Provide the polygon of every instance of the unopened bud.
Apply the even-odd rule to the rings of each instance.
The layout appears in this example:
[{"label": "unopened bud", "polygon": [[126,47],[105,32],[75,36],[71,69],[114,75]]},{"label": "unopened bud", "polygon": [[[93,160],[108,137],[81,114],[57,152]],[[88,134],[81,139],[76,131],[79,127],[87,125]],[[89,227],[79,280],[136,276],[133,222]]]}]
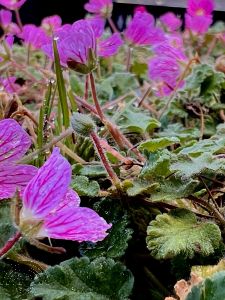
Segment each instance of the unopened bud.
[{"label": "unopened bud", "polygon": [[95,124],[91,117],[90,117],[87,115],[79,113],[73,113],[73,115],[71,119],[71,125],[74,131],[78,134],[84,137],[86,137],[90,136],[91,132],[93,132],[95,129]]}]

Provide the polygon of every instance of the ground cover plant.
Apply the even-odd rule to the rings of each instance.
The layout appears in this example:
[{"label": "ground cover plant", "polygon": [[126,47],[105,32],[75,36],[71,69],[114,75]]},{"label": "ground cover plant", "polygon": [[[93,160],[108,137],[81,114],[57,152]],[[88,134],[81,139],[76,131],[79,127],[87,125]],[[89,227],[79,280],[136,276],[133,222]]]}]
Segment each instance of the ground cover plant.
[{"label": "ground cover plant", "polygon": [[0,23],[2,33],[0,43],[0,236],[0,299],[89,300],[162,299],[172,300],[225,299],[225,244],[225,205],[224,201],[225,185],[225,28],[223,21],[213,24],[214,1],[210,0],[189,0],[184,20],[169,11],[156,20],[145,7],[137,7],[132,15],[127,20],[126,30],[120,31],[120,22],[115,24],[111,18],[113,7],[111,0],[90,0],[84,5],[87,15],[85,19],[76,21],[72,24],[62,24],[60,16],[45,17],[39,26],[21,23],[19,10],[26,0],[1,0]]}]

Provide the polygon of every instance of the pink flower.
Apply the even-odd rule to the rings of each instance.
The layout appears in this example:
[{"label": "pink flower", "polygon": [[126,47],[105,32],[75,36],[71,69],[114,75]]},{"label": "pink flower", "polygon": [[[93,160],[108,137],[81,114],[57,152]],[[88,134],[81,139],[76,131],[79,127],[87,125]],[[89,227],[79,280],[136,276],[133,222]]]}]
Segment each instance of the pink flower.
[{"label": "pink flower", "polygon": [[86,20],[91,26],[94,32],[95,36],[97,39],[101,37],[104,31],[105,24],[105,20],[99,16],[97,14],[96,16],[86,19]]},{"label": "pink flower", "polygon": [[169,37],[164,43],[157,45],[153,49],[155,55],[150,60],[148,64],[149,70],[149,78],[156,84],[157,88],[157,96],[165,96],[169,95],[173,92],[175,88],[179,88],[183,86],[184,82],[181,78],[184,68],[182,67],[186,65],[187,59],[183,49],[180,40],[178,43],[179,48],[172,46],[171,40]]},{"label": "pink flower", "polygon": [[[79,195],[68,187],[71,180],[71,167],[67,160],[60,155],[58,148],[55,148],[51,156],[46,162],[38,171],[37,175],[30,181],[25,190],[23,196],[23,206],[21,211],[20,226],[21,232],[36,238],[42,238],[46,237],[58,239],[74,240],[79,242],[86,241],[90,241],[95,242],[103,240],[107,235],[106,231],[112,226],[109,224],[95,212],[91,209],[83,207],[79,207],[80,203]],[[26,231],[31,228],[30,232]]]},{"label": "pink flower", "polygon": [[112,0],[89,0],[89,2],[84,5],[84,7],[88,12],[100,15],[104,17],[110,17],[112,12],[113,7]]},{"label": "pink flower", "polygon": [[214,1],[212,0],[189,0],[188,2],[187,9],[187,13],[192,16],[204,16],[211,15],[214,9]]},{"label": "pink flower", "polygon": [[123,44],[123,40],[121,38],[119,33],[115,33],[108,38],[104,40],[100,40],[98,44],[98,55],[102,57],[107,57],[115,55]]},{"label": "pink flower", "polygon": [[127,28],[124,33],[126,40],[133,46],[146,46],[158,43],[164,40],[164,36],[163,32],[160,29],[155,27],[154,23],[154,19],[152,15],[148,13],[144,12],[137,12],[129,23]]},{"label": "pink flower", "polygon": [[5,33],[16,34],[18,34],[20,31],[19,27],[14,23],[12,21],[12,12],[9,11],[4,9],[1,9],[0,12],[0,24],[2,28]]},{"label": "pink flower", "polygon": [[188,14],[185,14],[185,28],[191,31],[196,34],[203,34],[207,32],[209,28],[213,21],[212,17],[211,15],[205,16],[194,16],[194,17]]},{"label": "pink flower", "polygon": [[50,40],[47,36],[43,29],[32,24],[29,24],[24,26],[22,31],[18,36],[23,40],[26,45],[31,46],[35,49],[41,49],[42,45],[46,43]]},{"label": "pink flower", "polygon": [[136,6],[134,10],[134,13],[141,12],[147,12],[147,10],[145,6]]},{"label": "pink flower", "polygon": [[174,13],[170,12],[168,12],[160,17],[160,19],[161,23],[165,26],[167,30],[172,32],[177,30],[181,27],[182,23],[181,19],[177,17]]},{"label": "pink flower", "polygon": [[213,21],[212,14],[214,7],[214,1],[212,0],[189,0],[188,3],[187,12],[185,15],[185,22],[186,28],[196,34],[203,34],[207,32],[209,28]]},{"label": "pink flower", "polygon": [[13,197],[17,189],[22,192],[27,184],[32,178],[36,173],[37,169],[35,167],[28,165],[17,165],[16,162],[23,157],[31,145],[31,141],[29,136],[14,119],[5,119],[0,121],[0,199],[9,198]]},{"label": "pink flower", "polygon": [[61,20],[60,16],[56,15],[52,15],[54,16],[47,17],[43,19],[41,23],[41,27],[48,33],[50,34],[60,28],[62,24],[62,20]]},{"label": "pink flower", "polygon": [[21,87],[16,83],[16,79],[18,79],[14,76],[10,76],[12,77],[3,78],[5,79],[0,79],[0,83],[3,87],[6,92],[10,94],[14,93],[18,93]]},{"label": "pink flower", "polygon": [[26,0],[0,0],[0,5],[2,5],[8,9],[13,10],[19,9],[26,1]]},{"label": "pink flower", "polygon": [[96,68],[97,58],[96,56],[97,48],[96,38],[92,27],[87,20],[81,20],[74,23],[69,31],[64,38],[63,37],[59,43],[60,53],[64,52],[63,53],[64,59],[66,58],[67,65],[72,69],[83,74],[88,74]]}]

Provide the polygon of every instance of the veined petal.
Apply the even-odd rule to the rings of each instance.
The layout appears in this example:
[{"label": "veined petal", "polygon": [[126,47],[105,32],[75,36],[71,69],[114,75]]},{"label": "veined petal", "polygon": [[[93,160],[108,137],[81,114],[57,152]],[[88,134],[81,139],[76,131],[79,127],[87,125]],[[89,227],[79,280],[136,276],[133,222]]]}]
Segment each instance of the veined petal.
[{"label": "veined petal", "polygon": [[14,196],[17,190],[21,192],[21,194],[23,193],[24,189],[30,180],[34,177],[37,172],[37,168],[33,166],[27,165],[9,165],[9,166],[2,168],[0,168],[0,199],[10,198]]},{"label": "veined petal", "polygon": [[70,187],[67,192],[56,208],[54,208],[51,212],[51,214],[59,211],[66,208],[71,207],[79,207],[80,205],[80,198],[78,194],[73,190]]},{"label": "veined petal", "polygon": [[58,205],[65,195],[68,189],[69,184],[71,179],[71,167],[68,161],[59,153],[59,149],[55,148],[51,156],[39,170],[35,177],[30,181],[25,190],[23,196],[23,207],[21,215],[25,219],[30,217],[35,218],[43,219]]},{"label": "veined petal", "polygon": [[49,215],[46,219],[42,228],[39,232],[37,238],[48,237],[58,239],[72,240],[80,242],[85,241],[90,241],[95,242],[103,240],[108,234],[106,231],[111,228],[111,224],[109,224],[94,211],[91,209],[82,207],[72,208],[66,208]]},{"label": "veined petal", "polygon": [[15,162],[19,159],[26,153],[29,148],[31,144],[31,140],[29,136],[24,130],[15,120],[11,119],[7,119],[0,121],[0,163],[1,167],[4,165],[14,162]]}]

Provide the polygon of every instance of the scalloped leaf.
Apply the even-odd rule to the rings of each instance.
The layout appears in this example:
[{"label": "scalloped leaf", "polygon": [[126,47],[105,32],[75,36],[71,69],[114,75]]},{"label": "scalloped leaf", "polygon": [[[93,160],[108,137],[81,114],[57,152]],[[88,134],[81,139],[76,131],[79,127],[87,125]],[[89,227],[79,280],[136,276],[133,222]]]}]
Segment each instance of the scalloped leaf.
[{"label": "scalloped leaf", "polygon": [[169,213],[165,213],[157,216],[149,225],[147,229],[147,246],[153,256],[158,259],[165,259],[174,257],[179,254],[182,254],[188,257],[192,258],[196,252],[206,256],[214,253],[214,249],[218,248],[221,238],[221,233],[219,227],[215,224],[207,222],[198,222],[195,214],[185,209],[175,209]]},{"label": "scalloped leaf", "polygon": [[146,132],[149,132],[161,126],[161,123],[157,120],[151,117],[143,111],[139,109],[131,108],[133,109],[129,108],[125,110],[125,111],[122,115],[122,117],[120,121],[121,128],[128,131],[142,134]]},{"label": "scalloped leaf", "polygon": [[48,268],[46,271],[36,276],[35,279],[31,285],[31,295],[35,297],[42,297],[43,300],[72,300],[76,299],[83,300],[127,300],[132,290],[134,278],[131,272],[122,264],[111,259],[107,259],[102,257],[91,262],[88,258],[84,257],[82,258],[74,258],[64,262],[57,266]]},{"label": "scalloped leaf", "polygon": [[100,187],[97,181],[89,181],[89,179],[85,176],[75,176],[72,181],[72,187],[80,196],[84,196],[95,197],[99,194],[100,188]]},{"label": "scalloped leaf", "polygon": [[220,95],[221,91],[225,86],[224,81],[225,83],[225,76],[224,74],[220,72],[216,72],[214,68],[211,66],[207,64],[199,64],[194,67],[192,72],[188,78],[186,80],[186,86],[185,90],[193,92],[194,90],[198,93],[197,95],[202,98],[202,102],[206,104],[210,107],[212,107],[216,103],[215,98],[220,98]]},{"label": "scalloped leaf", "polygon": [[139,195],[148,195],[155,191],[159,186],[159,184],[157,183],[152,183],[146,180],[144,180],[137,178],[139,179],[134,180],[131,184],[133,186],[128,187],[127,192],[128,196],[132,196],[133,197]]},{"label": "scalloped leaf", "polygon": [[159,183],[159,188],[151,193],[151,201],[173,201],[179,199],[184,198],[194,193],[195,189],[198,185],[198,181],[194,180],[190,180],[186,181],[181,180],[173,176]]},{"label": "scalloped leaf", "polygon": [[160,150],[156,152],[148,154],[148,160],[146,164],[143,168],[141,172],[141,177],[146,179],[150,179],[158,177],[165,177],[171,174],[170,168],[170,164],[172,156],[172,154],[166,149],[162,150]]},{"label": "scalloped leaf", "polygon": [[179,155],[177,158],[177,162],[172,163],[170,167],[171,172],[176,172],[176,175],[180,176],[184,179],[186,179],[199,175],[204,172],[209,171],[213,171],[219,173],[224,173],[225,169],[225,159],[216,157],[210,153],[206,152],[201,155],[197,157],[190,157],[187,155]]},{"label": "scalloped leaf", "polygon": [[206,279],[198,285],[193,287],[190,293],[187,295],[186,300],[221,300],[225,299],[225,288],[224,290],[225,282],[225,271],[222,271],[215,274],[211,277]]},{"label": "scalloped leaf", "polygon": [[27,290],[32,280],[30,276],[14,268],[10,265],[3,262],[0,262],[0,270],[1,268],[0,277],[0,299],[3,300],[18,300],[27,299],[28,294]]},{"label": "scalloped leaf", "polygon": [[146,150],[150,152],[154,152],[158,150],[162,149],[177,143],[180,143],[180,141],[178,138],[174,137],[164,137],[160,138],[156,138],[149,140],[147,140],[139,145],[138,149],[144,151],[142,150]]}]

